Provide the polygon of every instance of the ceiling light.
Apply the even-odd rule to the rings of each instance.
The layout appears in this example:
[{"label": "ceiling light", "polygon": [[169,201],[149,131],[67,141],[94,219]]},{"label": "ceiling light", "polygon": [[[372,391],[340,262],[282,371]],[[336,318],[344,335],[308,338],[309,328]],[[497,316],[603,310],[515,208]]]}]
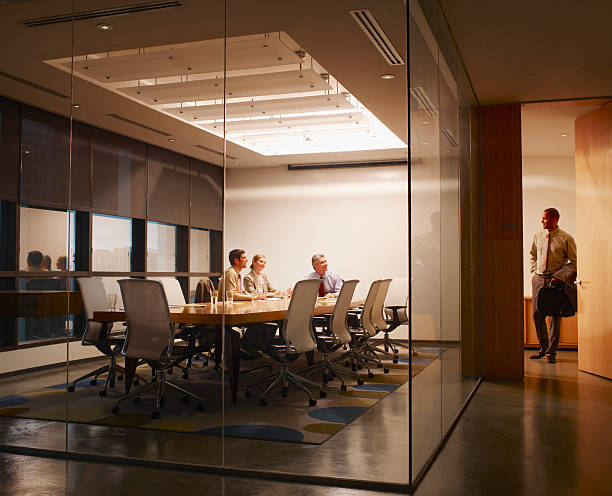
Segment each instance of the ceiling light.
[{"label": "ceiling light", "polygon": [[382,77],[380,78],[387,80],[393,79],[395,76],[392,74],[384,74],[380,76]]},{"label": "ceiling light", "polygon": [[173,142],[177,141],[173,138],[169,138],[168,141]]},{"label": "ceiling light", "polygon": [[105,23],[98,23],[96,26],[97,29],[104,31],[109,31],[113,29],[113,27],[111,24]]},{"label": "ceiling light", "polygon": [[77,109],[81,106],[78,104],[73,104],[73,108],[76,109]]},{"label": "ceiling light", "polygon": [[561,133],[561,136],[563,137],[567,137],[570,135],[567,133]]}]

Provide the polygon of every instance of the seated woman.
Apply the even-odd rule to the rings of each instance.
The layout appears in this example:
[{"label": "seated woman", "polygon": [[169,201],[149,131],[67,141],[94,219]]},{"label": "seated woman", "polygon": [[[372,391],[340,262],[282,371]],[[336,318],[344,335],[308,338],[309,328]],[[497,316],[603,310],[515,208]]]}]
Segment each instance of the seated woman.
[{"label": "seated woman", "polygon": [[281,291],[273,288],[264,272],[266,265],[266,259],[264,255],[256,254],[253,258],[252,263],[250,266],[251,271],[244,277],[244,288],[246,292],[251,294],[258,293],[264,297],[277,296],[282,295]]}]

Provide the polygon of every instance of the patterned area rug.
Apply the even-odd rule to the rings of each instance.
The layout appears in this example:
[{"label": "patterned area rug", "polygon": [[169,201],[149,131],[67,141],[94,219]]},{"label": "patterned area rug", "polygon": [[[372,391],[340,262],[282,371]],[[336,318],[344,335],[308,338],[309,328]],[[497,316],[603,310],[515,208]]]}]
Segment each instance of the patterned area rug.
[{"label": "patterned area rug", "polygon": [[[328,382],[326,398],[318,398],[318,392],[312,391],[318,401],[316,406],[310,406],[304,393],[291,386],[287,398],[282,398],[278,386],[265,395],[268,403],[265,407],[259,405],[259,395],[265,386],[254,387],[252,398],[244,398],[244,386],[264,378],[268,372],[241,375],[241,388],[236,405],[231,404],[229,389],[225,391],[225,436],[241,438],[315,444],[322,444],[377,403],[409,380],[409,355],[400,353],[399,364],[383,358],[384,368],[390,369],[388,374],[383,373],[383,368],[373,368],[374,377],[370,378],[360,370],[364,385],[357,385],[356,380],[347,378],[347,391],[340,391],[340,381]],[[66,413],[65,403],[68,398],[68,413],[70,422],[121,427],[153,429],[204,435],[220,436],[222,431],[221,413],[222,407],[220,376],[209,366],[205,368],[194,361],[195,370],[191,371],[189,379],[184,380],[176,371],[169,379],[205,399],[205,411],[196,411],[194,403],[183,403],[181,393],[167,392],[165,405],[160,411],[160,418],[152,419],[150,413],[154,407],[154,399],[150,393],[144,393],[138,405],[129,400],[122,403],[118,415],[110,412],[116,401],[123,393],[123,384],[119,382],[106,398],[98,395],[105,379],[100,379],[96,385],[90,385],[89,380],[81,381],[73,393],[67,393],[65,384],[55,384],[27,393],[0,397],[0,416],[33,419],[64,421]],[[445,351],[441,348],[417,348],[417,355],[412,356],[414,377]],[[141,367],[137,371],[145,377],[150,374],[148,367]],[[259,360],[244,362],[244,368],[259,364]],[[298,371],[304,363],[298,360],[291,368]],[[320,372],[313,379],[320,380]]]}]

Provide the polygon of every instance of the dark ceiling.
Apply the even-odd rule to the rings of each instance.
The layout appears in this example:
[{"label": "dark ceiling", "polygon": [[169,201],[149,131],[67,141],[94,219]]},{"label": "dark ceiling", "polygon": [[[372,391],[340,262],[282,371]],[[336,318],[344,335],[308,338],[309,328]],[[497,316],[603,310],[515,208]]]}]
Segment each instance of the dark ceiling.
[{"label": "dark ceiling", "polygon": [[447,21],[456,41],[480,104],[487,104],[595,97],[612,95],[612,37],[610,33],[610,21],[612,17],[612,0],[514,0],[510,1],[488,0],[440,0]]}]

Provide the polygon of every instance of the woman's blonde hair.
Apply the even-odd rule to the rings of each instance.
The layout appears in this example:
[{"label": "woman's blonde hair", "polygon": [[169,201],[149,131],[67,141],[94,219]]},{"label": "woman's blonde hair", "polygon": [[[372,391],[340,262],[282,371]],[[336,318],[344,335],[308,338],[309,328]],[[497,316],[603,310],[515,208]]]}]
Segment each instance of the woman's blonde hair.
[{"label": "woman's blonde hair", "polygon": [[265,255],[259,254],[257,254],[253,256],[251,266],[250,264],[250,269],[252,270],[254,269],[254,265],[258,260],[262,258],[266,258]]}]

